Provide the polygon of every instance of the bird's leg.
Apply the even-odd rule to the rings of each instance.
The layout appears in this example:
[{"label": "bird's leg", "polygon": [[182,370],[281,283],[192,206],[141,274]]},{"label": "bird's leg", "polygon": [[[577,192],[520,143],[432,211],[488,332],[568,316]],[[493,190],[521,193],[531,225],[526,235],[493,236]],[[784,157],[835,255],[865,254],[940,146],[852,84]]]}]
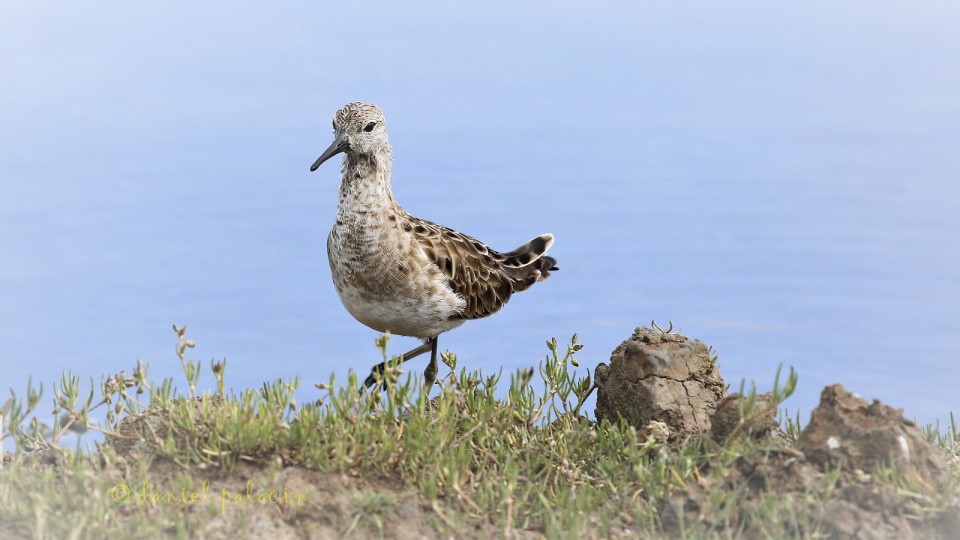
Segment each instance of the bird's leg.
[{"label": "bird's leg", "polygon": [[[428,351],[433,350],[435,359],[436,343],[436,337],[432,341],[428,341],[412,350],[400,356],[401,364]],[[376,375],[382,374],[386,367],[389,361],[384,361],[372,368],[371,373],[364,382],[364,388],[371,388],[376,382]],[[436,372],[436,368],[434,368],[434,375]]]},{"label": "bird's leg", "polygon": [[437,359],[438,337],[435,337],[430,339],[429,343],[431,347],[431,358],[429,363],[424,372],[425,384],[424,388],[425,388],[428,394],[434,385],[438,369]]}]

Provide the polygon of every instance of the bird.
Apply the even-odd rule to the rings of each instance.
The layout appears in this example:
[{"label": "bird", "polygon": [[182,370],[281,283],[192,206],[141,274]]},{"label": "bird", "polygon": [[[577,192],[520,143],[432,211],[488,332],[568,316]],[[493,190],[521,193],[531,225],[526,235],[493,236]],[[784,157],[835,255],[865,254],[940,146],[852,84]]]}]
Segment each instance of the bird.
[{"label": "bird", "polygon": [[[391,185],[392,148],[389,142],[384,114],[378,106],[370,103],[352,102],[339,109],[332,118],[334,140],[310,167],[311,173],[335,155],[343,153],[336,219],[327,240],[327,251],[333,282],[343,306],[359,322],[379,332],[420,338],[423,344],[402,355],[401,363],[430,351],[431,358],[424,372],[425,387],[428,393],[436,380],[438,336],[470,320],[483,318],[498,312],[513,295],[549,278],[551,272],[558,270],[556,259],[546,254],[554,242],[553,234],[542,234],[509,252],[499,252],[470,236],[445,226],[408,214],[395,200]],[[364,389],[374,386],[388,363],[384,362],[373,367],[364,382]]]}]

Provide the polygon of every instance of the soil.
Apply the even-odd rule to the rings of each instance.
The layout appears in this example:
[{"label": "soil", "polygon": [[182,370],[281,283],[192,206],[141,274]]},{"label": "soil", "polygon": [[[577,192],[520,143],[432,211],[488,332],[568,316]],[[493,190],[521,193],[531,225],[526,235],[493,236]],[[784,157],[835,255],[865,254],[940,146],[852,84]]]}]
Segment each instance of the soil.
[{"label": "soil", "polygon": [[710,420],[710,437],[715,441],[722,444],[732,437],[741,436],[748,436],[754,439],[761,439],[768,437],[779,429],[779,425],[776,420],[777,404],[770,393],[757,395],[748,414],[745,418],[744,414],[751,405],[749,399],[745,398],[738,393],[727,395],[720,403]]},{"label": "soil", "polygon": [[[726,386],[704,343],[658,329],[639,328],[611,355],[610,365],[601,364],[596,368],[597,420],[629,421],[646,441],[650,436],[663,447],[675,448],[683,442],[701,444],[714,459],[701,468],[701,482],[683,487],[665,500],[659,512],[661,526],[670,536],[679,536],[692,523],[753,538],[786,535],[860,539],[960,538],[960,493],[944,503],[942,494],[957,487],[944,486],[958,462],[928,442],[916,424],[903,418],[903,411],[858,397],[837,384],[825,388],[807,426],[792,445],[774,419],[779,405],[770,394],[756,396],[751,408],[740,394],[725,395]],[[190,469],[197,490],[207,488],[208,505],[229,519],[208,519],[198,532],[201,537],[338,538],[342,537],[423,538],[446,537],[441,531],[454,531],[458,538],[498,538],[504,533],[485,522],[472,522],[430,502],[394,478],[321,472],[278,462],[274,463],[237,463],[228,474],[216,467]],[[117,461],[145,460],[160,484],[153,491],[176,491],[174,479],[184,468],[154,454],[133,436],[145,426],[121,425],[120,432],[131,437],[112,441]],[[796,508],[783,514],[782,530],[750,528],[748,515],[762,512],[771,495],[792,496]],[[731,461],[723,452],[742,443],[761,446],[761,451],[746,452]],[[39,452],[33,456],[38,466],[56,466],[57,456]],[[250,501],[273,491],[281,502],[263,504]],[[136,419],[158,430],[164,423],[147,415]],[[733,502],[717,502],[716,493],[737,493]],[[900,482],[881,476],[893,466]],[[514,531],[514,535],[536,537],[531,531]],[[130,486],[135,496],[141,486]]]},{"label": "soil", "polygon": [[[755,531],[746,526],[746,515],[759,511],[771,494],[792,494],[797,505],[782,525],[784,534],[808,536],[823,531],[832,538],[870,539],[877,538],[960,538],[960,494],[944,509],[935,502],[951,475],[945,454],[927,441],[917,424],[904,418],[902,411],[875,401],[869,402],[837,384],[824,388],[820,403],[794,446],[787,443],[776,420],[778,405],[769,394],[757,395],[751,408],[739,394],[724,395],[725,385],[703,342],[665,331],[640,327],[612,353],[610,365],[600,364],[596,369],[598,390],[597,420],[627,418],[642,436],[652,435],[675,443],[682,438],[702,438],[718,445],[730,442],[732,438],[748,439],[753,443],[769,443],[765,451],[749,453],[728,464],[718,458],[703,471],[701,484],[689,486],[666,502],[659,513],[666,531],[681,534],[684,519],[710,525],[722,518],[729,527],[730,509],[714,508],[711,494],[736,490],[743,494],[736,499],[732,526],[743,526],[747,537],[765,538],[771,531]],[[810,502],[809,493],[830,493],[833,488],[839,495],[820,505]],[[794,517],[812,511],[817,530],[807,530]],[[893,467],[901,477],[899,483],[880,481],[876,476]]]}]

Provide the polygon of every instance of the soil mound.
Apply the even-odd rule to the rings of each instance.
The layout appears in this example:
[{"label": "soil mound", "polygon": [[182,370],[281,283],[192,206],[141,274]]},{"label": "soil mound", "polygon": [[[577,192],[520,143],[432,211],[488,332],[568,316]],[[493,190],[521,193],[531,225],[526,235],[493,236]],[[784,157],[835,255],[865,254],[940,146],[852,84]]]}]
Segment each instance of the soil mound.
[{"label": "soil mound", "polygon": [[707,347],[702,341],[657,329],[638,327],[632,336],[613,351],[609,366],[601,363],[596,370],[596,381],[598,388],[596,415],[597,421],[608,420],[615,423],[621,416],[641,430],[651,422],[661,422],[668,427],[672,441],[687,436],[698,436],[710,427],[710,418],[725,393],[725,385]]},{"label": "soil mound", "polygon": [[[640,327],[611,354],[610,365],[600,364],[595,371],[598,391],[596,418],[616,422],[622,417],[636,427],[641,438],[653,434],[657,441],[700,443],[713,458],[702,466],[702,480],[696,485],[686,485],[661,505],[660,518],[664,530],[680,534],[694,530],[743,530],[745,537],[794,536],[826,536],[832,538],[960,538],[960,491],[944,484],[954,478],[946,454],[928,441],[915,423],[904,418],[902,410],[856,396],[840,385],[826,386],[806,428],[794,439],[785,435],[776,420],[779,404],[770,393],[752,396],[725,395],[725,384],[704,343],[661,330]],[[756,523],[765,523],[763,531],[751,525]],[[778,521],[782,529],[768,527]]]}]

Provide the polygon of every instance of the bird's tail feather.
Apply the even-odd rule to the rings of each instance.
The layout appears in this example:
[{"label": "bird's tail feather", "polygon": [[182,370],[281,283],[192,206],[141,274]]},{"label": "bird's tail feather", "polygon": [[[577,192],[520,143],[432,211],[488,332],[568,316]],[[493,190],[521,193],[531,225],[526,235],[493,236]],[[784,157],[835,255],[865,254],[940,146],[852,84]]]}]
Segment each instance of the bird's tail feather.
[{"label": "bird's tail feather", "polygon": [[503,264],[510,269],[515,276],[515,291],[525,290],[537,282],[549,279],[551,271],[560,270],[556,265],[556,259],[546,255],[546,251],[552,246],[554,239],[551,234],[545,234],[538,237],[510,252],[503,254],[507,257]]},{"label": "bird's tail feather", "polygon": [[553,234],[543,234],[509,252],[503,253],[505,259],[503,263],[505,266],[519,268],[526,266],[536,261],[549,250],[553,243],[554,239]]}]

